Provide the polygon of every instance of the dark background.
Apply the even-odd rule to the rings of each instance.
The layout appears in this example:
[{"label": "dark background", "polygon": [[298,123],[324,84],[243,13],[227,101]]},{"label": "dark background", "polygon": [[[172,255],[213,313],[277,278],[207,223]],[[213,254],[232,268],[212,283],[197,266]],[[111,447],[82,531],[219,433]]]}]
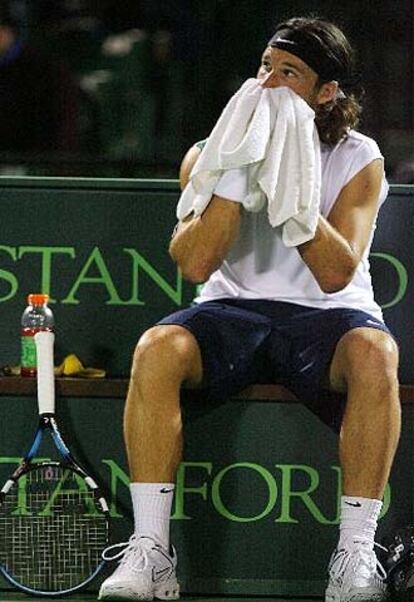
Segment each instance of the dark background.
[{"label": "dark background", "polygon": [[[385,155],[388,176],[393,182],[413,183],[413,22],[414,6],[412,0],[330,2],[323,0],[237,0],[0,0],[9,10],[20,31],[21,40],[36,52],[42,67],[37,76],[31,66],[27,76],[26,99],[31,111],[29,123],[39,119],[42,143],[31,144],[28,125],[23,133],[16,130],[8,137],[0,136],[0,174],[13,174],[104,176],[115,177],[175,176],[182,155],[193,142],[207,136],[228,99],[245,79],[255,74],[261,54],[278,21],[290,16],[315,14],[334,21],[342,27],[358,50],[366,90],[365,109],[360,129],[377,140]],[[51,119],[57,102],[64,114]],[[5,90],[0,60],[0,93]],[[35,116],[33,107],[36,102],[40,108]],[[49,121],[43,125],[42,116],[48,115]],[[49,71],[50,63],[60,71]],[[8,119],[2,110],[0,121]]]}]

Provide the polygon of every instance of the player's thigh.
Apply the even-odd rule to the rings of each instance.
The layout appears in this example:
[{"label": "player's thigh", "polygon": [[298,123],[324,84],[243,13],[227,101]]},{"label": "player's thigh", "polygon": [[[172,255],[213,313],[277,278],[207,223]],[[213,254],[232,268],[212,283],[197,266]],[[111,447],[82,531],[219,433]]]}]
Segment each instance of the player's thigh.
[{"label": "player's thigh", "polygon": [[329,384],[332,389],[338,391],[346,391],[350,381],[361,381],[367,384],[385,379],[390,380],[396,380],[398,368],[398,347],[392,336],[386,331],[374,328],[358,327],[350,330],[342,336],[337,345],[330,365],[329,376]]},{"label": "player's thigh", "polygon": [[201,354],[197,340],[189,330],[183,326],[171,324],[172,325],[156,325],[145,332],[141,337],[135,349],[132,370],[133,376],[139,376],[140,371],[152,372],[154,376],[163,374],[174,373],[183,381],[193,386],[197,385],[201,382],[203,372]]}]

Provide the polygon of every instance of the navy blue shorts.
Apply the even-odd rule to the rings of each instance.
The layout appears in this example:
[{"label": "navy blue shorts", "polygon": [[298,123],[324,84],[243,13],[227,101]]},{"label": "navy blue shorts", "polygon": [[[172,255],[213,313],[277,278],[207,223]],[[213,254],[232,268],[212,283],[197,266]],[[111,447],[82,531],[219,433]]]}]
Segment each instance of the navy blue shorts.
[{"label": "navy blue shorts", "polygon": [[200,391],[200,397],[213,401],[225,400],[253,383],[269,384],[276,383],[285,385],[316,414],[334,430],[339,431],[345,404],[345,398],[338,404],[326,398],[322,392],[326,388],[329,368],[337,343],[346,332],[357,327],[375,328],[389,333],[388,328],[380,321],[365,312],[346,308],[324,309],[312,308],[284,302],[261,300],[222,299],[215,301],[207,301],[169,315],[160,321],[159,325],[179,325],[189,330],[195,337],[200,347],[203,366],[203,380]]}]

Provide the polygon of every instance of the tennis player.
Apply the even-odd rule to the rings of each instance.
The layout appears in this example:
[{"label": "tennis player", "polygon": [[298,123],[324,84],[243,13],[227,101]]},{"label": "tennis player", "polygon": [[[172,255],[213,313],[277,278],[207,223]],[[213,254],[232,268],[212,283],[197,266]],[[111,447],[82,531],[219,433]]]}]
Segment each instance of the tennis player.
[{"label": "tennis player", "polygon": [[[373,296],[368,258],[378,212],[387,195],[383,158],[375,141],[356,131],[360,110],[353,51],[342,31],[336,25],[317,18],[294,18],[279,25],[263,55],[258,77],[263,88],[288,86],[313,108],[321,143],[322,187],[319,223],[313,240],[294,248],[284,247],[280,230],[269,225],[265,209],[258,213],[247,213],[241,205],[247,189],[246,175],[241,168],[224,172],[204,213],[179,223],[169,250],[188,281],[206,282],[194,306],[168,316],[144,334],[136,347],[125,413],[125,436],[131,474],[131,490],[136,530],[123,551],[118,568],[102,585],[100,599],[175,599],[179,596],[176,578],[176,554],[169,541],[169,518],[176,472],[182,451],[181,387],[199,388],[200,399],[227,398],[253,382],[283,382],[339,434],[339,448],[343,477],[339,541],[330,561],[326,602],[377,601],[386,600],[385,575],[375,556],[374,540],[384,492],[400,434],[400,409],[397,378],[398,350]],[[344,395],[347,403],[339,409],[319,402],[321,390],[326,386]],[[181,180],[183,187],[200,151],[200,143],[190,150],[182,163]]]}]

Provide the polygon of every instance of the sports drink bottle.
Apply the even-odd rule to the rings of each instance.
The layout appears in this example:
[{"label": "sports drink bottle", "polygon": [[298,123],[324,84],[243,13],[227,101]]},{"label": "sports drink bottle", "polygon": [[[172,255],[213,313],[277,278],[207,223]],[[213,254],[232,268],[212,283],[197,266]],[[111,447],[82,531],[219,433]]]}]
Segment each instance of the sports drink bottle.
[{"label": "sports drink bottle", "polygon": [[21,321],[21,376],[26,377],[35,377],[37,372],[37,367],[36,348],[34,339],[34,335],[40,331],[53,331],[54,327],[54,317],[52,311],[48,306],[49,295],[45,294],[29,294],[27,298],[27,306],[23,313]]}]

